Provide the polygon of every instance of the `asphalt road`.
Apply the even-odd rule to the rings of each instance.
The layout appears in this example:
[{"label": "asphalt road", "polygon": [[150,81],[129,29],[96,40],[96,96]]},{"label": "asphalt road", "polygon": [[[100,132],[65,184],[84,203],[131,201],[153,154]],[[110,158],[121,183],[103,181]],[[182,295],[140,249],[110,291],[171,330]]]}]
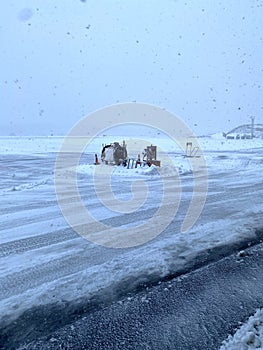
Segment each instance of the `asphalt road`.
[{"label": "asphalt road", "polygon": [[239,326],[240,322],[245,321],[258,308],[263,306],[263,243],[245,250],[244,257],[234,254],[219,261],[172,280],[163,282],[145,291],[117,302],[108,307],[90,314],[41,340],[32,343],[21,349],[108,349],[116,350],[137,349],[176,349],[214,350],[219,348],[222,341]]}]

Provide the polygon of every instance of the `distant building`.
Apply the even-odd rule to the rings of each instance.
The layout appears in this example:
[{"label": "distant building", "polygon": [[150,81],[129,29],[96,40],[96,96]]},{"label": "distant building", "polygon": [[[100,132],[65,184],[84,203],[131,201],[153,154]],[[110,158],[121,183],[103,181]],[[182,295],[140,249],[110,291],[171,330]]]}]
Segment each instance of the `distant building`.
[{"label": "distant building", "polygon": [[248,139],[259,138],[263,138],[263,124],[254,124],[254,118],[251,118],[251,124],[245,124],[237,127],[233,129],[226,133],[223,133],[223,136],[227,139]]}]

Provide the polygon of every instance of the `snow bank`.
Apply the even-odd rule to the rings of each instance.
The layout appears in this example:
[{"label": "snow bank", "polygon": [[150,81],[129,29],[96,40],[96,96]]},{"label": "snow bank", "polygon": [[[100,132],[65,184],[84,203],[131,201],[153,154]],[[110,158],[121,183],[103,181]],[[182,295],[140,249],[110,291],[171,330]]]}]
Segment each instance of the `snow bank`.
[{"label": "snow bank", "polygon": [[[151,167],[146,166],[144,167],[140,167],[132,169],[128,169],[127,167],[119,166],[112,166],[112,176],[131,177],[138,176],[152,175],[154,176],[159,174],[158,169],[156,166],[152,165]],[[81,174],[92,175],[93,175],[96,169],[98,170],[99,168],[99,173],[102,174],[109,168],[109,166],[102,164],[96,165],[86,164],[82,164],[77,167],[77,172]]]},{"label": "snow bank", "polygon": [[236,350],[242,350],[263,349],[263,309],[258,309],[254,315],[250,317],[246,323],[241,326],[233,336],[229,336],[227,340],[225,340],[219,350],[229,350],[227,349]]},{"label": "snow bank", "polygon": [[[130,179],[131,178],[141,177],[148,176],[157,177],[161,175],[163,177],[167,177],[171,176],[174,172],[175,167],[180,175],[183,175],[191,173],[191,168],[187,160],[179,158],[179,161],[174,164],[166,165],[159,167],[153,166],[155,165],[149,166],[139,167],[132,169],[128,169],[127,167],[119,166],[112,166],[112,176],[117,176]],[[96,165],[86,164],[82,164],[77,167],[77,172],[81,174],[89,175],[93,175],[96,169],[99,169],[102,175],[104,168],[106,174],[106,168],[110,167],[104,164]]]}]

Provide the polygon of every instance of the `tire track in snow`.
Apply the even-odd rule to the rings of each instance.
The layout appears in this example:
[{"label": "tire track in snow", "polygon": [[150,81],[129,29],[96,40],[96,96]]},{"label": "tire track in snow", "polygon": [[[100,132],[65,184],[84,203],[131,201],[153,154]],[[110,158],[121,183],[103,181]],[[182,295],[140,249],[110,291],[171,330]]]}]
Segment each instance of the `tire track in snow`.
[{"label": "tire track in snow", "polygon": [[70,228],[60,230],[50,233],[39,235],[35,235],[32,237],[18,240],[14,240],[10,242],[4,243],[0,245],[0,258],[8,256],[14,254],[18,254],[35,249],[37,249],[51,245],[80,237]]},{"label": "tire track in snow", "polygon": [[[1,290],[0,291],[0,299],[10,298],[11,296],[20,294],[30,289],[36,288],[46,283],[55,281],[67,276],[77,273],[84,270],[94,269],[94,266],[105,263],[105,260],[112,258],[113,253],[111,250],[103,249],[103,254],[98,255],[98,251],[92,246],[89,246],[84,240],[84,244],[82,248],[81,253],[77,254],[75,250],[69,251],[68,255],[39,264],[5,276],[0,279]],[[115,252],[114,256],[123,253],[120,251],[117,253]]]},{"label": "tire track in snow", "polygon": [[[32,237],[16,240],[9,241],[5,243],[0,244],[0,257],[5,257],[13,254],[17,254],[32,250],[37,249],[80,237],[72,228],[67,228],[59,230],[49,233],[37,235],[33,235]],[[105,219],[99,221],[108,226],[117,226],[124,225],[141,221],[143,216],[144,219],[150,218],[156,212],[157,208],[151,208],[140,211],[133,213],[112,217]],[[91,224],[89,228],[91,232],[96,228],[96,224]],[[26,229],[26,225],[22,228]]]}]

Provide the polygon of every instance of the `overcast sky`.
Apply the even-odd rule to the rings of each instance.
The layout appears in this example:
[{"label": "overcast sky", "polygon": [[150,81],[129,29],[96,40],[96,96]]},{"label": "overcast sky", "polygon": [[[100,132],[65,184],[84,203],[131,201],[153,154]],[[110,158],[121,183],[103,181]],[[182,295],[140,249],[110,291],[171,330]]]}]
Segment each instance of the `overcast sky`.
[{"label": "overcast sky", "polygon": [[257,0],[74,0],[9,0],[1,2],[0,21],[0,49],[1,135],[63,135],[81,118],[98,109],[117,103],[134,101],[154,104],[170,111],[183,119],[197,135],[228,130],[240,124],[249,122],[251,116],[256,116],[256,123],[263,123],[263,0]]}]

